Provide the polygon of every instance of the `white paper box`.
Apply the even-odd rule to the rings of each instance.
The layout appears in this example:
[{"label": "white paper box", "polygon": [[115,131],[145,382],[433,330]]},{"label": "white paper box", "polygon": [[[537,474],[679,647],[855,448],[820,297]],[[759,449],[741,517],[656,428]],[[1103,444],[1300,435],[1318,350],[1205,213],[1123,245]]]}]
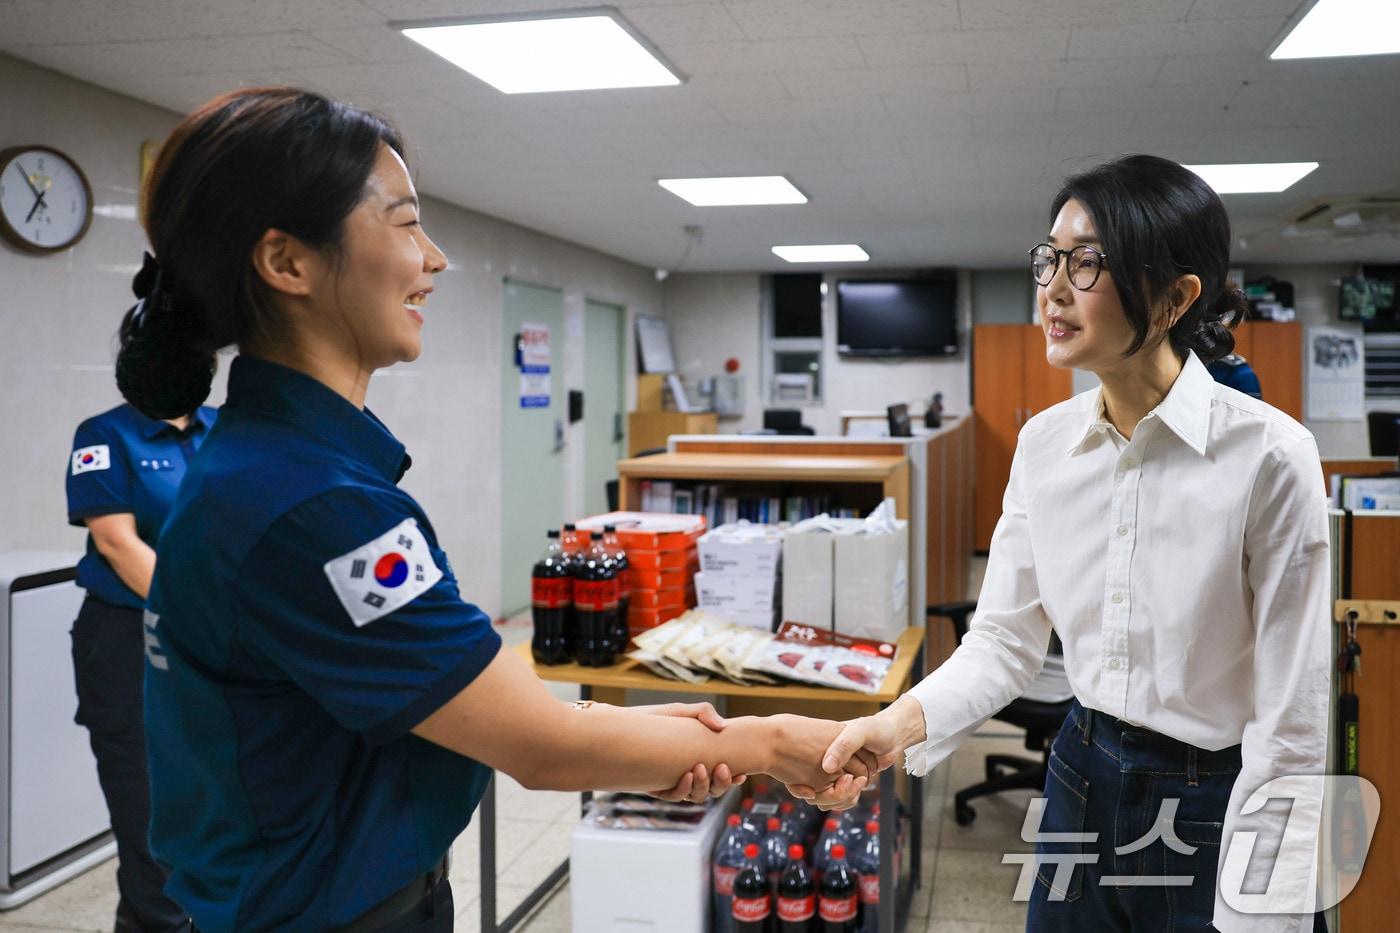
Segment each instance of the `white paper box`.
[{"label": "white paper box", "polygon": [[782,584],[782,621],[793,621],[828,630],[832,630],[834,618],[835,574],[833,538],[862,530],[864,522],[858,519],[826,519],[809,520],[787,530],[784,539],[784,570]]},{"label": "white paper box", "polygon": [[722,573],[730,575],[772,577],[778,573],[781,565],[783,533],[772,526],[762,525],[728,524],[714,529],[700,538],[698,545],[701,570],[708,573]]},{"label": "white paper box", "polygon": [[694,579],[699,608],[721,612],[756,613],[765,612],[771,616],[776,607],[776,601],[780,592],[778,579],[771,574],[765,577],[753,576],[736,576],[713,572],[700,572],[695,574]]},{"label": "white paper box", "polygon": [[729,813],[736,811],[742,789],[734,788],[713,807],[697,828],[690,830],[623,830],[594,827],[580,821],[572,835],[570,861],[571,928],[576,931],[633,930],[684,933],[709,933],[712,909],[710,857]]},{"label": "white paper box", "polygon": [[834,631],[849,635],[894,642],[910,624],[908,607],[909,571],[908,525],[906,521],[897,521],[895,533],[877,534],[838,535],[834,539],[835,588],[834,593]]}]

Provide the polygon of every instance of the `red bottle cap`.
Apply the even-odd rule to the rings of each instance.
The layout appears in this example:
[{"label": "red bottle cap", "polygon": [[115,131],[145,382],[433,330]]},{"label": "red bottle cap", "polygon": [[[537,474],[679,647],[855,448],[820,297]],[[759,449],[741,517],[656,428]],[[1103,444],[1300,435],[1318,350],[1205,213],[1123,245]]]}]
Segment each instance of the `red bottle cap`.
[{"label": "red bottle cap", "polygon": [[748,858],[756,858],[758,854],[758,847],[755,843],[750,843],[745,846],[744,854]]},{"label": "red bottle cap", "polygon": [[786,815],[791,813],[794,809],[793,803],[789,801],[785,801],[780,804],[780,812]]},{"label": "red bottle cap", "polygon": [[805,852],[804,847],[800,844],[792,844],[789,848],[789,855],[791,859],[801,861],[805,856]]},{"label": "red bottle cap", "polygon": [[868,833],[873,834],[877,833],[879,829],[879,823],[873,820],[867,823],[865,828]]},{"label": "red bottle cap", "polygon": [[770,817],[767,821],[766,827],[769,832],[775,831],[779,829],[780,823],[779,819],[775,817]]},{"label": "red bottle cap", "polygon": [[740,825],[741,820],[738,814],[731,814],[727,819],[727,825],[731,827]]},{"label": "red bottle cap", "polygon": [[824,828],[828,831],[833,831],[837,829],[839,825],[838,821],[835,819],[828,819],[825,824]]},{"label": "red bottle cap", "polygon": [[752,809],[754,805],[754,798],[749,798],[742,801],[741,807],[746,811],[748,811]]},{"label": "red bottle cap", "polygon": [[832,846],[830,854],[833,859],[844,859],[846,855],[846,847],[840,843]]}]

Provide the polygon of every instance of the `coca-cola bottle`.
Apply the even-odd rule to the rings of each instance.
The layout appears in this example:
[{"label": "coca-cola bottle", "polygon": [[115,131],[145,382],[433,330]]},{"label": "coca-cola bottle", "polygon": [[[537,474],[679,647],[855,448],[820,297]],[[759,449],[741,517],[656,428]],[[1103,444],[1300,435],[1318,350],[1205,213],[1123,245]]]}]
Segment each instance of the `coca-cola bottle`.
[{"label": "coca-cola bottle", "polygon": [[879,933],[880,873],[879,824],[872,819],[865,826],[865,836],[860,848],[855,851],[851,860],[858,877],[859,899],[863,933]]},{"label": "coca-cola bottle", "polygon": [[571,571],[559,543],[560,533],[551,529],[548,533],[549,544],[545,553],[533,567],[531,585],[532,618],[534,627],[531,647],[534,660],[537,664],[552,665],[567,663],[571,657],[569,622],[572,606],[572,578]]},{"label": "coca-cola bottle", "polygon": [[599,539],[590,547],[581,560],[575,564],[574,585],[574,607],[577,626],[575,657],[580,665],[595,667],[611,666],[615,661],[617,649],[615,641],[618,600],[617,575],[612,562]]},{"label": "coca-cola bottle", "polygon": [[839,843],[831,847],[830,860],[822,877],[818,908],[821,933],[856,933],[859,929],[859,903],[856,876],[846,861],[846,847]]},{"label": "coca-cola bottle", "polygon": [[578,622],[573,601],[573,587],[579,564],[583,556],[583,540],[574,523],[565,523],[561,537],[561,549],[563,553],[563,561],[569,572],[570,580],[570,602],[567,617],[568,642],[571,654],[575,656],[578,630]]},{"label": "coca-cola bottle", "polygon": [[792,844],[789,850],[789,862],[780,879],[775,911],[778,921],[778,933],[816,933],[816,887],[805,861],[805,850],[801,844]]},{"label": "coca-cola bottle", "polygon": [[731,901],[735,879],[744,861],[744,850],[747,844],[754,841],[745,829],[738,814],[731,814],[727,819],[727,827],[716,846],[712,864],[712,892],[713,904],[712,927],[715,933],[729,933],[732,929],[732,918]]},{"label": "coca-cola bottle", "polygon": [[772,906],[772,895],[762,867],[758,845],[750,842],[744,849],[744,863],[734,880],[731,908],[734,933],[770,933]]},{"label": "coca-cola bottle", "polygon": [[761,850],[763,865],[771,891],[776,896],[781,875],[787,865],[792,840],[781,831],[781,820],[777,817],[770,817],[766,824],[766,833],[763,839]]},{"label": "coca-cola bottle", "polygon": [[605,525],[602,545],[612,561],[617,576],[619,593],[615,642],[617,652],[626,652],[630,639],[628,616],[630,606],[631,578],[630,562],[618,539],[615,525]]},{"label": "coca-cola bottle", "polygon": [[813,855],[813,870],[815,883],[820,886],[830,859],[832,850],[836,846],[844,843],[844,839],[839,828],[839,821],[835,818],[828,818],[824,824]]}]

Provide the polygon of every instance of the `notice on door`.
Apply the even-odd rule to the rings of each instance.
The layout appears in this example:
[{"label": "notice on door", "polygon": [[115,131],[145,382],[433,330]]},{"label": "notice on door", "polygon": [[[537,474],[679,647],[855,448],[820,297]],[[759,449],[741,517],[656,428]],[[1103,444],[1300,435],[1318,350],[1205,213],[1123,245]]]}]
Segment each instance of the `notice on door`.
[{"label": "notice on door", "polygon": [[550,336],[548,325],[526,322],[521,324],[520,351],[520,408],[547,408],[550,404],[551,388],[550,365]]}]

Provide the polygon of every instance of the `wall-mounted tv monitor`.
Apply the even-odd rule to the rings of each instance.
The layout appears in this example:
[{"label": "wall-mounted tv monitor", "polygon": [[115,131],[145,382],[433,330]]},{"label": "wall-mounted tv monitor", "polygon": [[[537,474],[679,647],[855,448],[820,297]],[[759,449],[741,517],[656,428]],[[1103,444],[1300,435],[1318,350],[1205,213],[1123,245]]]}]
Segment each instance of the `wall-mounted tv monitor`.
[{"label": "wall-mounted tv monitor", "polygon": [[901,357],[932,357],[952,355],[959,351],[956,278],[949,276],[898,280],[845,280],[837,282],[837,351],[843,356]]}]

